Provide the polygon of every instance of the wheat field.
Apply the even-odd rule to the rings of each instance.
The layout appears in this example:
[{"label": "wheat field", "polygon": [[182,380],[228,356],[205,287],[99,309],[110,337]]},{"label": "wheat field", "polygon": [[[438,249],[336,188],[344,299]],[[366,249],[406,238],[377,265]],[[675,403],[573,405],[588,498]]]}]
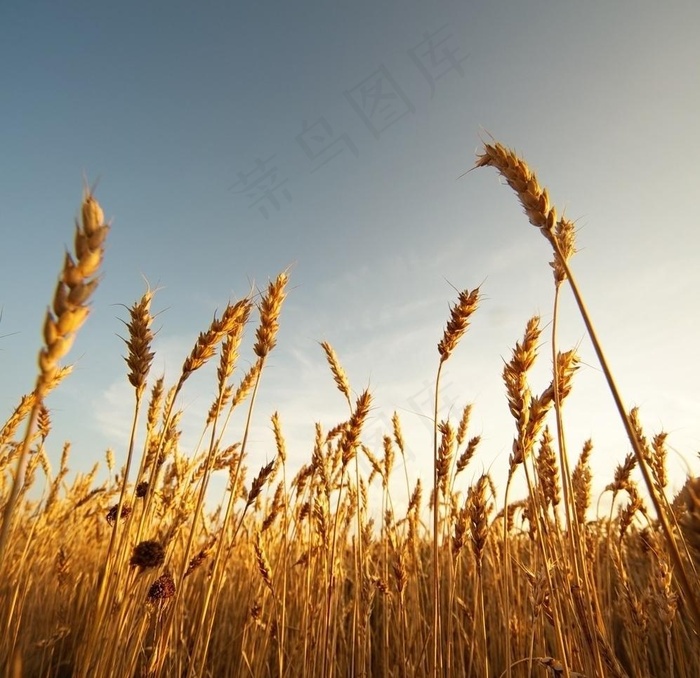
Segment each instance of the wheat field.
[{"label": "wheat field", "polygon": [[[45,399],[71,372],[65,361],[77,332],[88,318],[91,298],[100,278],[110,227],[96,198],[86,190],[71,253],[66,255],[44,322],[35,387],[22,397],[0,430],[0,675],[10,678],[164,678],[377,676],[557,677],[700,677],[700,479],[689,477],[681,494],[669,495],[666,434],[645,435],[636,410],[625,408],[571,267],[576,248],[574,224],[559,214],[527,163],[503,145],[486,143],[474,168],[492,167],[505,179],[552,251],[554,321],[546,331],[551,354],[538,355],[546,333],[537,316],[530,318],[500,375],[513,421],[514,440],[505,479],[466,472],[481,440],[470,432],[470,405],[455,419],[443,415],[439,382],[480,304],[480,288],[460,291],[436,347],[433,478],[411,482],[405,470],[405,442],[397,413],[378,450],[363,441],[363,430],[373,403],[371,391],[355,392],[332,345],[322,342],[318,358],[328,362],[330,384],[347,403],[347,419],[328,429],[316,424],[316,440],[307,462],[293,474],[287,467],[283,402],[270,421],[277,454],[267,465],[247,453],[249,433],[269,354],[274,350],[290,277],[284,271],[266,287],[228,305],[196,339],[177,376],[153,377],[151,289],[128,308],[125,377],[133,388],[133,424],[125,458],[105,457],[109,480],[99,483],[97,464],[90,474],[71,475],[67,443],[58,470],[49,465],[51,418]],[[559,291],[571,288],[628,435],[631,451],[620,466],[609,469],[610,512],[595,515],[589,441],[580,450],[567,447],[563,404],[575,384],[579,355],[557,343]],[[180,445],[181,397],[189,377],[210,361],[216,364],[216,391],[195,450]],[[537,360],[553,366],[546,390],[532,392],[527,375]],[[513,501],[509,490],[514,477],[525,478],[528,496]],[[212,502],[211,479],[225,478],[226,492]],[[241,430],[230,430],[233,412],[243,419]],[[240,353],[253,356],[247,372],[240,365]]]}]

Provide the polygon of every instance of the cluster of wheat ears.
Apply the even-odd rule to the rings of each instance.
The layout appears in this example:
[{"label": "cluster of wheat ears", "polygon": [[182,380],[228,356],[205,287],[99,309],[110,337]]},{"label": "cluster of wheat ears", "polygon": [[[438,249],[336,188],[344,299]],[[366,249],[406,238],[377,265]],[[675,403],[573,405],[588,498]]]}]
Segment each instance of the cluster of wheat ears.
[{"label": "cluster of wheat ears", "polygon": [[[59,470],[52,470],[46,446],[52,423],[45,398],[71,371],[60,364],[89,313],[89,301],[98,283],[109,226],[95,197],[86,192],[71,254],[67,254],[44,326],[37,381],[0,430],[0,675],[9,677],[197,677],[464,676],[478,678],[522,676],[586,677],[700,676],[700,480],[690,477],[679,496],[668,497],[665,432],[646,438],[635,410],[625,410],[569,264],[576,248],[573,223],[559,216],[527,164],[501,144],[485,144],[475,166],[495,168],[517,194],[529,219],[552,247],[554,282],[550,385],[541,393],[531,392],[527,376],[537,357],[543,329],[533,316],[503,370],[506,397],[516,426],[503,499],[499,503],[491,476],[482,474],[469,486],[466,470],[481,440],[468,434],[471,405],[465,406],[458,422],[441,417],[440,376],[479,306],[479,288],[460,292],[437,347],[434,413],[434,476],[428,491],[405,471],[404,511],[396,515],[390,480],[405,446],[398,414],[378,450],[363,444],[363,429],[373,402],[369,390],[355,395],[332,345],[321,343],[336,386],[347,402],[348,418],[327,431],[318,423],[310,461],[289,477],[282,417],[274,413],[271,423],[276,449],[274,459],[249,476],[248,437],[257,393],[269,353],[274,349],[289,276],[283,272],[267,288],[229,305],[196,340],[172,386],[162,376],[149,383],[153,339],[150,289],[129,309],[126,364],[134,393],[133,426],[123,459],[106,452],[110,480],[98,485],[97,469],[68,481],[69,444],[65,444]],[[609,515],[591,516],[590,440],[574,456],[567,446],[562,412],[578,363],[577,353],[557,349],[559,290],[570,285],[629,437],[631,451],[606,488],[613,498]],[[216,391],[196,449],[181,449],[179,397],[190,375],[216,358]],[[249,370],[237,369],[244,335],[253,313],[259,315]],[[227,478],[225,494],[214,512],[208,487],[214,473]],[[526,477],[526,499],[508,499],[515,474]],[[368,506],[368,494],[381,496],[381,506]],[[242,430],[230,431],[235,410]]]}]

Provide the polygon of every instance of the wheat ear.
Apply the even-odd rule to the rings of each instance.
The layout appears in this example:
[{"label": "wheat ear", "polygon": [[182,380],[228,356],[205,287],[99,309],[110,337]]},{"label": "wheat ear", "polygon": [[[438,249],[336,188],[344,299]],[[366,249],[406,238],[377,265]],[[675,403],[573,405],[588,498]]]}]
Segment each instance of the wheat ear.
[{"label": "wheat ear", "polygon": [[59,363],[69,352],[77,332],[85,321],[89,313],[88,303],[99,282],[98,274],[104,255],[104,244],[110,226],[104,223],[103,210],[90,192],[86,190],[81,209],[81,223],[76,222],[74,242],[74,256],[66,252],[62,271],[54,295],[52,306],[47,310],[43,328],[44,345],[38,354],[39,372],[35,386],[33,402],[22,447],[18,457],[11,493],[6,505],[0,535],[0,564],[3,559],[9,535],[13,512],[23,486],[29,457],[29,448],[32,435],[44,398],[57,384],[65,373],[65,368],[60,368]]}]

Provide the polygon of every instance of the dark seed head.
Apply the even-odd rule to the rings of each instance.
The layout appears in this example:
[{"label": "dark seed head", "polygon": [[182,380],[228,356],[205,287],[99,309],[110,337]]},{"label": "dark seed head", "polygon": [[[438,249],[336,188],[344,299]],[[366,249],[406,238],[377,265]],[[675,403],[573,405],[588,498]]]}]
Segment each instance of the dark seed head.
[{"label": "dark seed head", "polygon": [[149,485],[147,481],[143,481],[137,484],[136,491],[136,498],[144,498],[147,494]]},{"label": "dark seed head", "polygon": [[160,567],[165,562],[165,551],[162,545],[158,542],[152,540],[148,540],[142,542],[135,546],[129,563],[133,567],[139,567],[143,569]]},{"label": "dark seed head", "polygon": [[149,602],[164,601],[174,596],[176,588],[173,578],[169,572],[165,572],[149,588],[148,597]]},{"label": "dark seed head", "polygon": [[[118,505],[115,505],[111,507],[106,516],[106,519],[109,524],[112,525],[116,522],[117,517]],[[130,506],[126,505],[123,505],[121,511],[121,518],[125,519],[128,518],[132,510]]]}]

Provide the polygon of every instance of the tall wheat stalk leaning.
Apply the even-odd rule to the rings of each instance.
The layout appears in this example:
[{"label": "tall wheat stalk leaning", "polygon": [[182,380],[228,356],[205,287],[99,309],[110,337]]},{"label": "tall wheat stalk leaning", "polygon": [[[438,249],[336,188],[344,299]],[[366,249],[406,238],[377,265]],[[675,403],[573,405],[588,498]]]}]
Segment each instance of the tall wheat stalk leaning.
[{"label": "tall wheat stalk leaning", "polygon": [[89,313],[88,303],[99,282],[98,273],[104,254],[104,243],[110,227],[105,223],[102,209],[89,190],[86,189],[81,207],[81,223],[76,222],[74,242],[75,257],[66,252],[62,271],[54,295],[52,306],[47,310],[43,328],[44,345],[38,354],[39,372],[33,394],[33,404],[28,420],[25,434],[17,459],[11,492],[5,507],[0,537],[0,566],[3,561],[11,530],[13,514],[24,483],[33,432],[44,398],[69,372],[71,368],[60,368],[59,363],[69,352],[77,332],[85,321]]},{"label": "tall wheat stalk leaning", "polygon": [[531,224],[537,227],[553,248],[556,258],[570,285],[580,312],[636,457],[668,546],[675,571],[697,626],[700,630],[700,605],[696,596],[697,582],[692,587],[672,531],[667,510],[663,506],[653,480],[642,446],[616,384],[585,304],[578,284],[569,266],[568,257],[555,233],[557,220],[555,207],[550,204],[547,190],[540,187],[535,175],[525,162],[512,151],[497,143],[484,145],[482,154],[477,157],[476,167],[491,166],[498,170],[518,196]]}]

